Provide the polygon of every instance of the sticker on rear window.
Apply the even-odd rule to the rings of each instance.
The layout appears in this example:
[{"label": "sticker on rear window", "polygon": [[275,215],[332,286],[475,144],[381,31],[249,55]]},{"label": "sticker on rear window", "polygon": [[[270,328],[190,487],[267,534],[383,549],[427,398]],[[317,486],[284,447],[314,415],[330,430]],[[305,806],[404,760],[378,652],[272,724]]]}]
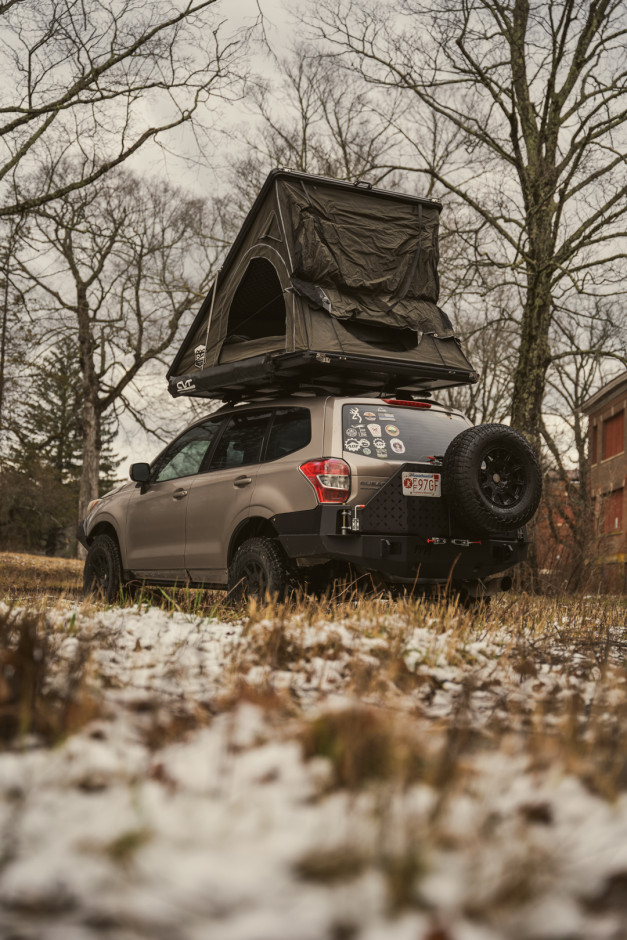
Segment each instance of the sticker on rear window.
[{"label": "sticker on rear window", "polygon": [[388,435],[393,436],[397,436],[400,432],[399,433],[399,429],[396,425],[388,424],[390,425],[386,425],[385,430]]},{"label": "sticker on rear window", "polygon": [[367,425],[369,431],[373,438],[381,438],[381,426],[378,424],[372,423]]},{"label": "sticker on rear window", "polygon": [[405,446],[403,442],[399,439],[394,439],[390,441],[390,446],[393,452],[397,454],[401,454],[405,453]]}]

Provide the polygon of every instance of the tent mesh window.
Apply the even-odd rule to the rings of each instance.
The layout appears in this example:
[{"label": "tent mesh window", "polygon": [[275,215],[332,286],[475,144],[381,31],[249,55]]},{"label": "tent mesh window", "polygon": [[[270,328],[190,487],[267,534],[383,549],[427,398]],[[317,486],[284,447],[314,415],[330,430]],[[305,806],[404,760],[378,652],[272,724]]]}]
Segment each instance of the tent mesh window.
[{"label": "tent mesh window", "polygon": [[227,343],[285,335],[286,329],[286,310],[284,296],[278,276],[272,263],[262,258],[256,258],[251,261],[235,293],[230,307],[228,320]]},{"label": "tent mesh window", "polygon": [[342,326],[356,338],[378,349],[401,353],[417,348],[418,336],[416,330],[395,328],[377,324],[368,324],[351,320],[341,320]]}]

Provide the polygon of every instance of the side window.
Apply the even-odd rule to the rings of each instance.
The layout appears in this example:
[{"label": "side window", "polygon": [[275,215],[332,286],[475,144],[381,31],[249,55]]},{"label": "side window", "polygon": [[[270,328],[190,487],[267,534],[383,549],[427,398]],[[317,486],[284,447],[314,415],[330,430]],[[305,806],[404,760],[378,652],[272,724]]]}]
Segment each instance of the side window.
[{"label": "side window", "polygon": [[155,483],[195,474],[199,472],[201,465],[213,442],[222,423],[222,417],[195,426],[189,429],[175,441],[165,452],[160,459],[156,468]]},{"label": "side window", "polygon": [[275,413],[269,436],[265,459],[271,461],[287,455],[299,450],[306,446],[311,441],[311,417],[308,409],[288,408],[290,409],[279,409]]},{"label": "side window", "polygon": [[271,415],[270,411],[242,414],[235,414],[230,417],[213,456],[209,469],[216,470],[235,468],[260,462],[263,442]]}]

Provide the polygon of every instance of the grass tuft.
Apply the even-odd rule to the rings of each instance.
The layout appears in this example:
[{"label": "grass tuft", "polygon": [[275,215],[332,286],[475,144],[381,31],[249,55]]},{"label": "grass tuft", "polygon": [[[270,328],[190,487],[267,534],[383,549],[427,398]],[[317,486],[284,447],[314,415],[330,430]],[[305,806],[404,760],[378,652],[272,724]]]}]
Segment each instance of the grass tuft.
[{"label": "grass tuft", "polygon": [[106,848],[106,852],[113,862],[122,866],[129,866],[138,850],[144,846],[151,839],[151,834],[149,830],[145,828],[138,828],[129,830],[121,834],[110,842]]},{"label": "grass tuft", "polygon": [[87,691],[85,682],[89,648],[77,642],[74,651],[66,661],[64,678],[60,683],[53,669],[53,652],[50,641],[49,625],[44,612],[6,609],[0,611],[0,742],[6,746],[31,733],[51,744],[79,728],[99,714],[99,705],[93,695]]},{"label": "grass tuft", "polygon": [[300,736],[305,760],[321,756],[331,761],[335,786],[356,790],[373,781],[395,780],[404,783],[421,779],[424,775],[428,757],[411,735],[403,734],[393,713],[359,706],[324,713],[305,724]]}]

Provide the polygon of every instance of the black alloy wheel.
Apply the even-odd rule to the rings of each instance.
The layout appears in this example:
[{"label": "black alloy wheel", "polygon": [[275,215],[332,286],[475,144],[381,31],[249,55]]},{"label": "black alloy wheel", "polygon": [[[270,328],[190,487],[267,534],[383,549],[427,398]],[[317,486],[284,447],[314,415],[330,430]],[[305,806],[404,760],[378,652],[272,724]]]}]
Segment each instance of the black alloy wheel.
[{"label": "black alloy wheel", "polygon": [[108,535],[102,534],[95,537],[88,550],[84,568],[83,591],[86,595],[94,595],[110,603],[118,599],[122,584],[121,563],[119,548],[115,539]]},{"label": "black alloy wheel", "polygon": [[275,540],[265,537],[257,537],[246,540],[236,551],[232,563],[229,568],[229,576],[228,585],[230,598],[234,601],[253,598],[260,603],[269,598],[283,598],[289,581],[289,574],[280,545]]},{"label": "black alloy wheel", "polygon": [[258,598],[264,598],[268,589],[268,585],[269,581],[268,574],[263,564],[255,557],[250,556],[242,562],[240,569],[240,575],[246,586],[245,590],[248,596],[252,596]]},{"label": "black alloy wheel", "polygon": [[487,451],[481,464],[479,486],[486,500],[496,507],[507,508],[518,504],[522,498],[527,482],[527,475],[522,460],[509,449],[497,447]]}]

